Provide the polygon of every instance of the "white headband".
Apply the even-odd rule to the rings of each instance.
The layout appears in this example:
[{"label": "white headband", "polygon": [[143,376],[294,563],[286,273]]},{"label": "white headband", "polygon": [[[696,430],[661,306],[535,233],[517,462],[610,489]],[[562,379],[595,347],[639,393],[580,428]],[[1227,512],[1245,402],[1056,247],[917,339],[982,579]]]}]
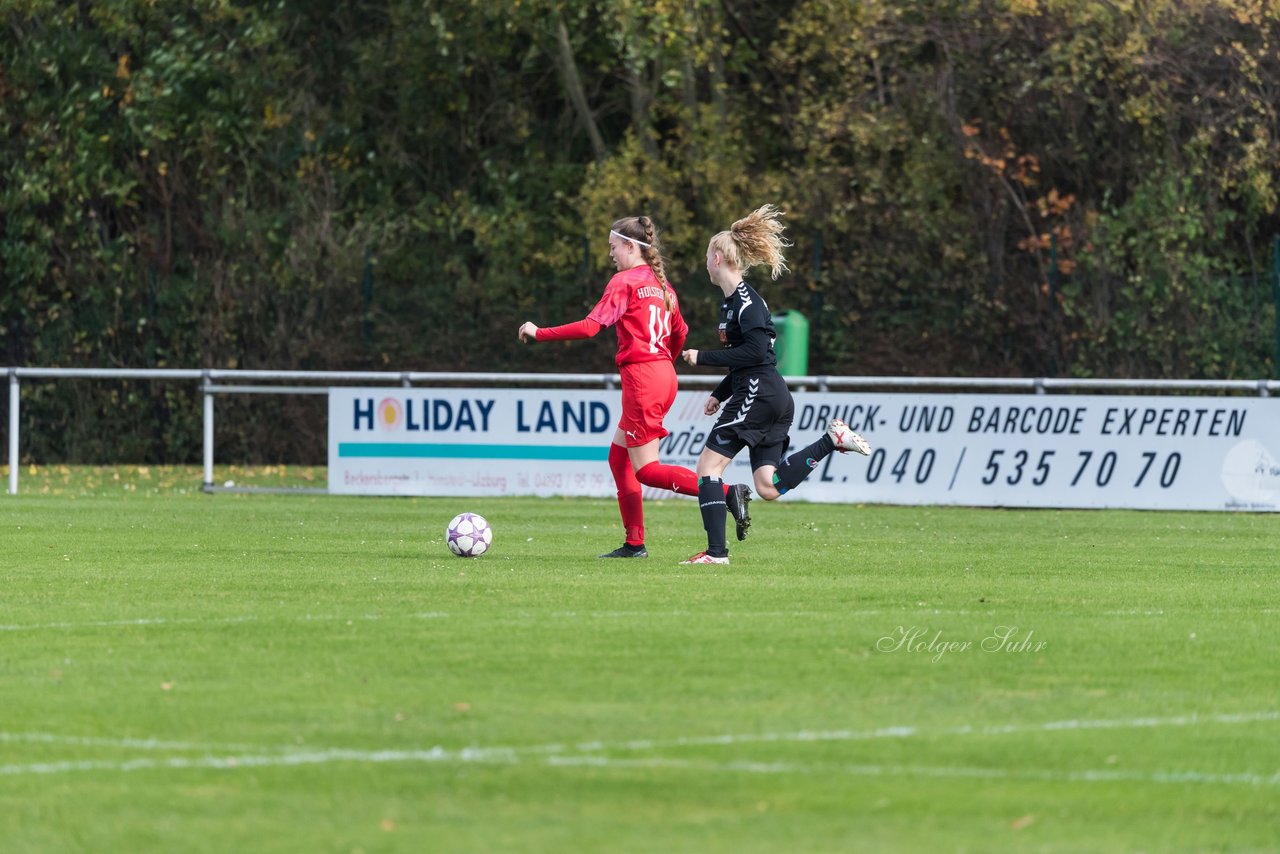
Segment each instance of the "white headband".
[{"label": "white headband", "polygon": [[629,241],[644,247],[650,247],[651,244],[636,239],[622,234],[616,231],[611,229],[610,234],[624,240]]}]

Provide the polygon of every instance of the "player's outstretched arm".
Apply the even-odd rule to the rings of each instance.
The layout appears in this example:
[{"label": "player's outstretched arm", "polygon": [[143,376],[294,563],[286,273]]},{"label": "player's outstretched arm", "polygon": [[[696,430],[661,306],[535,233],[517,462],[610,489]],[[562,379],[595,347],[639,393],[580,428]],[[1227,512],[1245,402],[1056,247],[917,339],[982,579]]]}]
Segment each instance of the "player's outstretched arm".
[{"label": "player's outstretched arm", "polygon": [[[582,320],[554,327],[533,327],[535,340],[544,341],[567,340],[576,340],[594,337],[604,326],[589,317]],[[526,326],[533,326],[531,323]]]}]

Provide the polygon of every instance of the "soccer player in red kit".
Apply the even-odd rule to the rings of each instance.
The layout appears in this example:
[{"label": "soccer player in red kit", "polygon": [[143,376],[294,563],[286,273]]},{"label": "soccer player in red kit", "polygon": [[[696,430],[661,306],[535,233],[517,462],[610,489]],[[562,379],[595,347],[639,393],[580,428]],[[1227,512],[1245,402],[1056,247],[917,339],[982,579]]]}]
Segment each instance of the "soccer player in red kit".
[{"label": "soccer player in red kit", "polygon": [[[655,225],[648,216],[620,218],[610,229],[610,255],[619,271],[610,280],[601,299],[582,321],[542,329],[529,321],[521,325],[518,335],[523,342],[592,338],[604,327],[615,326],[618,339],[617,363],[622,384],[622,414],[607,457],[614,477],[625,534],[624,545],[600,557],[648,557],[645,549],[641,484],[697,497],[698,477],[689,469],[659,462],[659,441],[669,434],[662,423],[677,394],[677,380],[674,364],[687,336],[688,327],[680,313],[677,297],[666,278]],[[744,483],[725,487],[725,502],[737,521],[740,539],[750,524],[747,506],[752,494]]]}]

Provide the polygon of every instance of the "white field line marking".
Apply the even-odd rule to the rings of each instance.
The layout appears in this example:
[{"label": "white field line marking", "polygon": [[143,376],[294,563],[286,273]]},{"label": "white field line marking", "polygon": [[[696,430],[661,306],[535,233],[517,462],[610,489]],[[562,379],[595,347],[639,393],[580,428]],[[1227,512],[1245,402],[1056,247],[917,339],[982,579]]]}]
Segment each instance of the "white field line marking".
[{"label": "white field line marking", "polygon": [[[1202,715],[1194,714],[1170,717],[1151,717],[1127,719],[1062,720],[1036,724],[974,725],[933,729],[910,726],[896,726],[863,731],[842,730],[702,736],[694,736],[663,740],[642,739],[616,743],[588,742],[573,745],[572,752],[583,753],[616,750],[638,751],[684,747],[763,743],[783,743],[876,740],[890,738],[969,736],[987,736],[1110,729],[1155,728],[1191,726],[1201,724],[1237,724],[1280,720],[1280,710],[1250,713]],[[536,749],[541,752],[571,752],[565,749],[549,751],[550,745]]]},{"label": "white field line marking", "polygon": [[[318,615],[306,614],[299,616],[269,614],[265,616],[246,615],[242,616],[198,618],[144,618],[107,621],[59,622],[32,624],[0,624],[0,632],[14,632],[56,629],[70,629],[114,627],[185,625],[213,625],[238,624],[258,622],[267,623],[281,621],[320,622],[334,622],[375,621],[393,619],[397,615]],[[446,619],[450,615],[442,612],[419,612],[407,616],[413,619]]]},{"label": "white field line marking", "polygon": [[1166,612],[1162,609],[1127,609],[1125,610],[1114,610],[1101,612],[1099,616],[1164,616]]},{"label": "white field line marking", "polygon": [[242,751],[298,749],[285,747],[266,747],[237,744],[216,744],[161,740],[152,738],[118,738],[71,736],[40,732],[0,732],[0,743],[36,743],[162,751],[238,752]]},{"label": "white field line marking", "polygon": [[[126,760],[86,760],[0,765],[0,776],[59,773],[88,770],[129,771],[162,768],[177,769],[282,766],[341,762],[520,763],[523,757],[544,757],[547,763],[560,762],[564,764],[617,763],[632,761],[601,755],[608,752],[643,751],[688,747],[770,743],[798,743],[871,740],[894,738],[1045,733],[1104,729],[1153,728],[1207,724],[1240,724],[1280,720],[1280,711],[1105,720],[1068,720],[1043,723],[976,726],[929,729],[907,726],[858,731],[843,730],[686,737],[665,740],[645,739],[616,742],[553,743],[542,745],[448,749],[438,746],[427,749],[403,750],[309,749],[290,747],[264,749],[285,751],[272,755],[252,754],[225,756],[150,758]],[[7,733],[0,740],[21,741],[22,734]],[[132,740],[122,740],[113,746],[129,747]],[[1178,782],[1177,772],[1171,772],[1167,782]],[[108,740],[93,739],[95,746]],[[660,759],[663,763],[685,761]],[[766,767],[775,763],[755,763]],[[1221,775],[1224,782],[1232,775]]]},{"label": "white field line marking", "polygon": [[1251,772],[1209,773],[1194,771],[1150,771],[1091,770],[1064,772],[954,766],[882,765],[741,761],[722,762],[655,757],[622,759],[600,756],[551,756],[545,763],[555,767],[572,767],[684,769],[694,771],[761,774],[802,774],[808,776],[820,773],[839,773],[857,776],[911,776],[915,777],[1005,779],[1050,782],[1133,782],[1171,784],[1197,783],[1212,784],[1239,784],[1257,786],[1280,786],[1280,772],[1268,775]]},{"label": "white field line marking", "polygon": [[486,763],[511,764],[520,762],[516,752],[508,748],[469,748],[452,751],[437,747],[425,750],[355,750],[337,749],[266,755],[251,755],[153,758],[142,758],[127,760],[78,760],[0,765],[0,776],[17,776],[29,774],[47,774],[99,770],[123,772],[156,769],[227,769],[310,765],[340,762],[377,763],[413,762],[422,763]]},{"label": "white field line marking", "polygon": [[[678,610],[513,612],[478,618],[483,622],[506,623],[544,620],[603,619],[680,619],[713,617],[726,618],[761,618],[850,619],[887,616],[899,620],[929,617],[962,617],[977,616],[1000,618],[1011,615],[1008,609],[983,610],[927,608],[913,609],[864,609],[841,611],[700,611]],[[392,621],[398,619],[432,620],[452,618],[475,618],[476,615],[441,612],[419,612],[411,614],[370,614],[358,615],[314,614],[294,615],[265,613],[260,615],[202,618],[146,618],[80,622],[68,621],[28,624],[0,624],[0,632],[17,632],[45,630],[143,626],[200,625],[287,622],[321,622]],[[1152,610],[1131,609],[1090,613],[1058,612],[1054,616],[1115,617],[1155,617],[1172,616],[1161,609]],[[1261,614],[1277,613],[1276,609],[1260,609]],[[1221,612],[1200,610],[1196,615]]]},{"label": "white field line marking", "polygon": [[[542,764],[553,767],[594,767],[610,769],[671,769],[721,773],[796,774],[838,773],[856,776],[912,776],[917,777],[1003,779],[1049,782],[1130,782],[1168,784],[1198,783],[1261,786],[1280,786],[1280,772],[1271,775],[1252,772],[1210,773],[1195,771],[1150,771],[1091,770],[1064,772],[947,766],[833,764],[738,760],[723,762],[657,757],[622,759],[604,756],[570,756],[554,755],[545,757]],[[379,751],[333,750],[266,756],[141,758],[119,762],[92,760],[38,763],[26,765],[0,765],[0,776],[43,775],[82,771],[127,772],[160,769],[202,769],[233,770],[241,768],[282,767],[348,762],[369,763],[458,763],[519,764],[516,752],[504,749],[448,751],[437,748],[424,751]]]},{"label": "white field line marking", "polygon": [[[977,613],[969,610],[950,610],[926,608],[913,611],[887,612],[879,609],[839,611],[735,611],[712,612],[679,610],[631,611],[591,611],[513,612],[482,619],[487,622],[524,622],[548,619],[679,619],[712,617],[735,618],[822,618],[839,619],[883,616],[887,613],[900,618],[928,616],[968,616]],[[408,614],[369,614],[359,615],[313,614],[294,615],[265,613],[261,615],[197,618],[145,618],[92,621],[66,621],[26,624],[0,624],[0,632],[18,632],[63,629],[229,624],[287,622],[327,622],[390,621],[400,618],[419,620],[431,620],[474,616],[437,611]],[[988,616],[998,616],[998,611],[982,612]]]},{"label": "white field line marking", "polygon": [[34,624],[0,624],[0,631],[14,632],[53,629],[73,629],[107,627],[212,624],[228,624],[252,622],[258,620],[253,615],[221,618],[147,618],[107,621],[57,622]]},{"label": "white field line marking", "polygon": [[[692,611],[686,610],[620,611],[554,611],[543,614],[535,612],[520,612],[513,617],[523,620],[534,620],[546,618],[561,619],[621,619],[704,618],[709,617],[742,618],[837,618],[879,616],[884,612],[877,610],[823,611]],[[511,620],[511,615],[497,618]],[[956,611],[951,614],[969,613]]]}]

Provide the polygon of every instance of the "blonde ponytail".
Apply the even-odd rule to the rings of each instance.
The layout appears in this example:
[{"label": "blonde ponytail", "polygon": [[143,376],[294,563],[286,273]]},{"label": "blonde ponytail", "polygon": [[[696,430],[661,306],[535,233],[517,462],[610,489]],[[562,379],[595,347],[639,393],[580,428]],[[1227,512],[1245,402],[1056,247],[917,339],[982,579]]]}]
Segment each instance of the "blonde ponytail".
[{"label": "blonde ponytail", "polygon": [[779,219],[785,213],[771,204],[765,204],[745,217],[734,222],[730,228],[715,235],[709,243],[712,249],[721,253],[727,265],[744,272],[752,267],[763,264],[769,267],[773,279],[777,279],[782,273],[789,270],[783,251],[793,244],[782,236],[786,227]]}]

